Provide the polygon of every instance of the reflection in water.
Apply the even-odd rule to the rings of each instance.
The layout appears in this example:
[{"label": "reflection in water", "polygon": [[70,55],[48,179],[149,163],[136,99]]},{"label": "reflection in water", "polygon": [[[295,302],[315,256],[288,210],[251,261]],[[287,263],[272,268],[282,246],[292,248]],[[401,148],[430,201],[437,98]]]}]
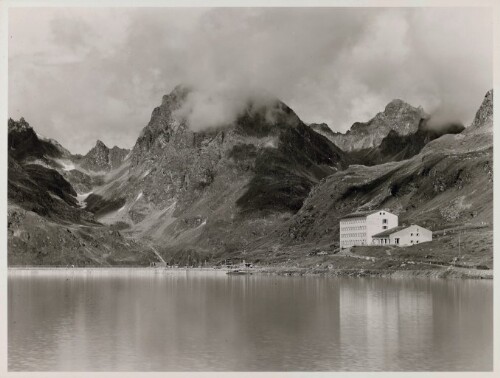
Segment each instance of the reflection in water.
[{"label": "reflection in water", "polygon": [[228,276],[220,272],[181,272],[125,269],[83,270],[64,271],[18,270],[9,272],[9,341],[9,370],[138,371],[226,371],[405,370],[492,370],[493,282],[475,281],[352,279],[310,277]]},{"label": "reflection in water", "polygon": [[467,281],[453,280],[396,280],[356,279],[342,285],[340,298],[341,318],[341,343],[344,356],[340,370],[396,370],[459,371],[492,370],[493,322],[492,282]]}]

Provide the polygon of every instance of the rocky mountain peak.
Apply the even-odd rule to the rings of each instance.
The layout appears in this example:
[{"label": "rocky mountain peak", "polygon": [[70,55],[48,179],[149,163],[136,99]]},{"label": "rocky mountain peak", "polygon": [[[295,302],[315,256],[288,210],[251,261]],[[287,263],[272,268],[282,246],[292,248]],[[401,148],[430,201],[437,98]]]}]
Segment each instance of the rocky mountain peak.
[{"label": "rocky mountain peak", "polygon": [[415,107],[399,99],[395,99],[386,105],[384,112],[377,114],[374,119],[373,119],[367,123],[379,127],[388,126],[388,131],[393,130],[397,132],[401,135],[408,135],[417,131],[422,121],[428,119],[429,115],[425,113],[422,107]]},{"label": "rocky mountain peak", "polygon": [[487,92],[480,107],[476,113],[475,117],[472,123],[467,130],[470,132],[477,131],[481,129],[485,130],[491,130],[493,126],[493,88]]},{"label": "rocky mountain peak", "polygon": [[8,123],[8,132],[24,132],[28,130],[33,130],[31,126],[29,124],[22,116],[18,121],[16,121],[11,118],[9,118]]},{"label": "rocky mountain peak", "polygon": [[8,147],[10,156],[17,160],[29,160],[44,159],[47,157],[56,157],[58,158],[69,153],[60,144],[52,140],[39,137],[35,131],[23,117],[21,117],[18,122],[9,117],[8,124]]},{"label": "rocky mountain peak", "polygon": [[383,139],[392,131],[394,131],[403,136],[416,133],[423,122],[429,118],[429,115],[425,113],[422,107],[415,107],[399,99],[394,99],[386,105],[384,111],[376,114],[372,119],[367,122],[355,122],[346,133],[322,133],[343,150],[348,151],[360,150],[379,146]]},{"label": "rocky mountain peak", "polygon": [[385,108],[384,111],[385,114],[395,113],[400,112],[406,110],[411,110],[415,109],[414,107],[404,101],[400,99],[394,99],[388,103]]},{"label": "rocky mountain peak", "polygon": [[109,149],[101,140],[97,140],[96,143],[95,148],[100,149],[104,149],[109,150]]},{"label": "rocky mountain peak", "polygon": [[108,171],[116,168],[121,165],[129,151],[128,149],[122,149],[116,146],[111,149],[106,146],[101,140],[97,140],[95,146],[81,159],[81,167],[97,172],[102,171]]},{"label": "rocky mountain peak", "polygon": [[184,85],[178,85],[168,94],[163,96],[161,105],[153,110],[150,121],[142,131],[132,151],[131,160],[132,166],[136,166],[149,157],[162,154],[167,146],[179,149],[195,147],[207,135],[222,132],[235,132],[245,136],[260,137],[277,133],[281,127],[295,127],[301,123],[297,115],[286,105],[277,99],[266,95],[259,97],[248,98],[246,105],[241,111],[234,115],[235,119],[227,123],[195,131],[189,124],[189,120],[184,111],[178,112],[184,105],[194,89]]},{"label": "rocky mountain peak", "polygon": [[187,129],[187,125],[183,124],[173,113],[181,108],[185,101],[191,89],[184,85],[177,85],[170,93],[163,96],[161,105],[155,108],[152,113],[150,120],[141,132],[132,150],[132,164],[137,165],[143,157],[157,142],[160,146],[164,146],[180,128],[179,132]]},{"label": "rocky mountain peak", "polygon": [[186,98],[189,93],[193,90],[188,86],[183,84],[179,84],[168,94],[164,95],[162,99],[162,106],[167,107],[173,110],[174,109],[179,107]]}]

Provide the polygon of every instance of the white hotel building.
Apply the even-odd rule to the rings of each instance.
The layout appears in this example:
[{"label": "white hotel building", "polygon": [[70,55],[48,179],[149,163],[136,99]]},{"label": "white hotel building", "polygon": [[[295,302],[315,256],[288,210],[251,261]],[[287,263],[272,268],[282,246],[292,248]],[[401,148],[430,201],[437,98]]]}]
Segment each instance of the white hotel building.
[{"label": "white hotel building", "polygon": [[360,212],[349,214],[343,217],[340,221],[340,248],[346,248],[358,245],[372,245],[372,236],[387,230],[394,228],[398,226],[398,216],[383,210],[371,210],[373,211]]}]

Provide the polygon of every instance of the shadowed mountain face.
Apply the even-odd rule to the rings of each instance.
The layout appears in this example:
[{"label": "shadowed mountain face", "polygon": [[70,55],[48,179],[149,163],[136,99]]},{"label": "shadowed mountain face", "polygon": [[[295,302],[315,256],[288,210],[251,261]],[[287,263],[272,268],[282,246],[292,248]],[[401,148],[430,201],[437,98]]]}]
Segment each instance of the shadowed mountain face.
[{"label": "shadowed mountain face", "polygon": [[398,134],[398,132],[391,130],[387,136],[382,140],[379,146],[358,150],[354,150],[349,153],[353,163],[366,165],[368,166],[380,164],[393,161],[400,161],[408,159],[416,155],[431,141],[447,134],[457,134],[462,132],[466,128],[460,124],[453,123],[437,128],[430,129],[425,124],[421,124],[417,131],[411,134],[403,135]]},{"label": "shadowed mountain face", "polygon": [[54,220],[64,222],[79,223],[87,221],[91,221],[91,215],[80,211],[77,205],[76,194],[70,184],[55,170],[34,164],[22,165],[13,158],[9,156],[8,175],[8,201],[16,204],[24,209]]},{"label": "shadowed mountain face", "polygon": [[51,140],[40,139],[28,122],[26,122],[22,117],[18,122],[11,119],[8,120],[8,148],[9,156],[20,161],[27,159],[43,159],[46,157],[58,158],[70,153],[64,149],[57,143]]},{"label": "shadowed mountain face", "polygon": [[[238,120],[238,126],[240,134],[251,136],[258,130],[261,138],[276,137],[275,146],[262,149],[255,157],[253,164],[253,170],[254,176],[248,185],[244,194],[238,199],[237,204],[244,211],[297,211],[302,205],[312,186],[320,180],[338,169],[344,169],[347,165],[347,160],[344,153],[326,139],[311,130],[296,118],[289,124],[287,118],[273,127],[264,121],[263,117],[246,115]],[[285,113],[295,116],[293,112],[283,104],[279,104]],[[237,145],[230,150],[230,154],[235,158],[234,150],[242,145]],[[252,152],[243,158],[252,159]],[[241,159],[241,154],[235,159]]]},{"label": "shadowed mountain face", "polygon": [[[55,219],[66,220],[72,222],[81,222],[83,218],[88,219],[90,214],[82,218],[82,214],[78,209],[76,198],[76,193],[73,188],[58,171],[49,166],[51,159],[67,156],[67,151],[51,141],[39,138],[32,127],[22,118],[17,122],[9,118],[8,125],[9,130],[8,139],[9,150],[8,183],[9,187],[8,194],[9,201],[17,203],[22,207],[43,216],[47,216]],[[42,164],[35,164],[38,160]]]}]

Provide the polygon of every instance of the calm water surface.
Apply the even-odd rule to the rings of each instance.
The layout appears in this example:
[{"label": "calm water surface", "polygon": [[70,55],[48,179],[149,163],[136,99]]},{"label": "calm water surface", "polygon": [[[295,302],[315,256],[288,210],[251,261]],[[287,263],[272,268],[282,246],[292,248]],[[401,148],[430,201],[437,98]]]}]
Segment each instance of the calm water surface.
[{"label": "calm water surface", "polygon": [[78,371],[313,371],[378,370],[477,371],[492,370],[493,351],[493,282],[470,280],[418,280],[261,276],[229,276],[221,272],[182,272],[126,269],[78,270],[10,270],[8,285],[8,370],[43,371],[47,370]]}]

